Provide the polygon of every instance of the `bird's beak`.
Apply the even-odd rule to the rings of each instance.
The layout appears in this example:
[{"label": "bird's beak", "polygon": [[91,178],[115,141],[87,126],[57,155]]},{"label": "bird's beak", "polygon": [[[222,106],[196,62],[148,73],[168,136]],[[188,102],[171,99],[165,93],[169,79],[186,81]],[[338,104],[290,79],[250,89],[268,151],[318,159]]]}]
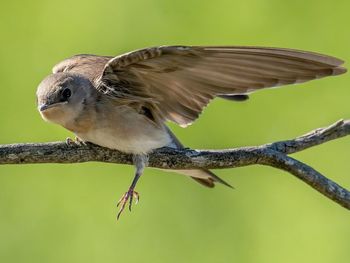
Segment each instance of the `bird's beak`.
[{"label": "bird's beak", "polygon": [[55,107],[59,105],[65,104],[67,103],[66,101],[64,102],[53,103],[49,104],[51,103],[46,103],[38,106],[39,111],[42,112],[48,109]]},{"label": "bird's beak", "polygon": [[51,107],[52,107],[56,104],[50,104],[52,105],[48,104],[42,104],[44,105],[39,105],[38,109],[39,109],[40,112],[42,112],[50,108]]}]

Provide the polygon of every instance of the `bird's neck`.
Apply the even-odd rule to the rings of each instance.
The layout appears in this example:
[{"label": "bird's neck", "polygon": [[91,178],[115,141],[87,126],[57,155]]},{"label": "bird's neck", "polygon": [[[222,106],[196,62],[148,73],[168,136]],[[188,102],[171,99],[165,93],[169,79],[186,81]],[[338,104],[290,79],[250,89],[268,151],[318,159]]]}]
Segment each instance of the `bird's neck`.
[{"label": "bird's neck", "polygon": [[79,109],[76,110],[76,114],[70,118],[69,118],[67,122],[63,124],[64,127],[69,130],[75,133],[75,134],[83,132],[87,132],[93,128],[93,124],[96,123],[96,118],[97,112],[96,103],[99,95],[98,94],[97,90],[96,93],[90,94],[92,96],[87,96],[88,98],[83,100],[79,106]]}]

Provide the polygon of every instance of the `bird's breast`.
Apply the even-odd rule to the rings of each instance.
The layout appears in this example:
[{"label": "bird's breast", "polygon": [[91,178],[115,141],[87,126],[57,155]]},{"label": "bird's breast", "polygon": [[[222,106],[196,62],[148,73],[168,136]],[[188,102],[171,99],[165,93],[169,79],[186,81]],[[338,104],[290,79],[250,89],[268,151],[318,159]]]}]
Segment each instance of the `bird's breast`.
[{"label": "bird's breast", "polygon": [[76,135],[83,140],[105,147],[118,150],[123,152],[136,154],[147,153],[157,148],[163,147],[170,143],[171,140],[166,128],[157,126],[150,121],[146,119],[146,117],[128,109],[124,110],[120,108],[118,111],[114,111],[98,115],[93,126],[88,130],[84,132],[76,132]]}]

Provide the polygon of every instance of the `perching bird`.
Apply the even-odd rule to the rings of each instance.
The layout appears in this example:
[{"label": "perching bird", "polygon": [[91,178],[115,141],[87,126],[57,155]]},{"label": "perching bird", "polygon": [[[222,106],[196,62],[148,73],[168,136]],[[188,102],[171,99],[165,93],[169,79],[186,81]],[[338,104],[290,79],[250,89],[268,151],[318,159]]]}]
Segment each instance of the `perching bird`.
[{"label": "perching bird", "polygon": [[[147,154],[157,148],[166,146],[179,149],[183,147],[167,127],[165,121],[172,121],[184,128],[195,121],[205,106],[216,97],[237,101],[246,100],[251,92],[265,88],[305,82],[314,79],[345,73],[346,69],[342,67],[343,61],[336,58],[311,52],[277,48],[234,46],[162,46],[138,50],[115,57],[90,55],[77,55],[67,59],[54,66],[53,73],[44,79],[39,86],[37,92],[38,109],[45,120],[61,125],[75,134],[79,140],[133,154],[136,173],[130,188],[119,201],[121,207],[118,213],[118,219],[128,201],[130,210],[133,197],[138,200],[138,193],[134,190],[137,182],[147,162]],[[209,187],[214,187],[214,183],[228,184],[207,169],[178,171]]]}]

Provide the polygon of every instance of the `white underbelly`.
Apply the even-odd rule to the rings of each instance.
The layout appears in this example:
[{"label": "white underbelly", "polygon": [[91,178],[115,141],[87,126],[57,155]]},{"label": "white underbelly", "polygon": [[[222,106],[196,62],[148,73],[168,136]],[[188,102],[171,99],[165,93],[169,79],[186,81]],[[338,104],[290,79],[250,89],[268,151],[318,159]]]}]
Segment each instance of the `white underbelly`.
[{"label": "white underbelly", "polygon": [[154,149],[166,146],[170,143],[170,138],[166,131],[164,130],[155,129],[153,132],[148,132],[150,131],[144,133],[136,132],[132,134],[118,134],[118,130],[102,129],[96,129],[83,134],[77,134],[78,137],[84,141],[86,141],[105,147],[118,150],[123,152],[130,153],[139,154],[144,153],[148,153]]},{"label": "white underbelly", "polygon": [[[165,127],[157,125],[148,119],[143,115],[136,112],[133,108],[126,106],[119,106],[108,111],[104,108],[100,108],[94,119],[93,125],[89,127],[88,131],[81,133],[76,133],[77,136],[83,140],[105,147],[118,150],[123,152],[137,154],[148,153],[154,149],[166,146],[172,141]],[[109,107],[115,107],[112,103]],[[101,107],[105,105],[102,103]]]}]

